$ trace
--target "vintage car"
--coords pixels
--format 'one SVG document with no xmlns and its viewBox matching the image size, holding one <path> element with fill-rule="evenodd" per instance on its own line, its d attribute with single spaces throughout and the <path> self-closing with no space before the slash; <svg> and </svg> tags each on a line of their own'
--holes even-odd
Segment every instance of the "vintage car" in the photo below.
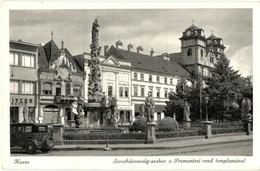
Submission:
<svg viewBox="0 0 260 171">
<path fill-rule="evenodd" d="M 26 152 L 33 154 L 34 153 L 38 150 L 45 153 L 49 151 L 54 146 L 54 142 L 52 133 L 49 133 L 48 129 L 48 125 L 44 124 L 28 123 L 15 123 L 10 125 L 10 146 L 12 147 L 19 146 L 17 147 L 22 147 L 24 148 Z"/>
</svg>

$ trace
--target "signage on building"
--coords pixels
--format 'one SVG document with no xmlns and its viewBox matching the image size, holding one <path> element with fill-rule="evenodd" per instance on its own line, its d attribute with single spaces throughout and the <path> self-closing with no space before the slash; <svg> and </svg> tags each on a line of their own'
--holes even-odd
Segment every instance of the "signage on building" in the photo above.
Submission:
<svg viewBox="0 0 260 171">
<path fill-rule="evenodd" d="M 32 98 L 27 98 L 15 97 L 11 97 L 10 100 L 10 106 L 21 106 L 26 104 L 26 102 L 28 106 L 34 106 L 34 99 Z"/>
</svg>

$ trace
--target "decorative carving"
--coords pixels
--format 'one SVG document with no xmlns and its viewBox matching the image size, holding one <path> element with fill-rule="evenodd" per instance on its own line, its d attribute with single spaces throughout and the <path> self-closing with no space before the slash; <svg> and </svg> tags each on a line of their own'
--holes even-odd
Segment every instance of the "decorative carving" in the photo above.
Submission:
<svg viewBox="0 0 260 171">
<path fill-rule="evenodd" d="M 91 59 L 89 64 L 90 70 L 89 78 L 89 82 L 88 87 L 89 85 L 88 92 L 89 102 L 100 103 L 102 100 L 102 95 L 103 97 L 101 83 L 101 78 L 100 61 L 99 57 L 101 49 L 101 47 L 99 47 L 98 41 L 99 29 L 98 31 L 99 26 L 97 18 L 96 18 L 93 24 L 92 29 L 92 42 L 90 46 L 91 50 Z"/>
</svg>

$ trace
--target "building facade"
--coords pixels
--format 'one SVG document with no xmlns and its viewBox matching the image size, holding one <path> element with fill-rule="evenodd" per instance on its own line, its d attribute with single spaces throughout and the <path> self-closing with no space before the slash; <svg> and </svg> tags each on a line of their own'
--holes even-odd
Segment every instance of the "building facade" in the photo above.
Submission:
<svg viewBox="0 0 260 171">
<path fill-rule="evenodd" d="M 117 41 L 115 47 L 111 46 L 105 53 L 106 57 L 112 56 L 117 59 L 128 61 L 131 63 L 131 84 L 132 94 L 131 92 L 132 100 L 132 113 L 131 117 L 133 121 L 140 116 L 140 107 L 144 102 L 148 94 L 148 92 L 152 92 L 153 97 L 155 101 L 155 109 L 154 120 L 157 121 L 161 120 L 164 116 L 163 110 L 166 105 L 165 101 L 167 101 L 169 92 L 175 91 L 178 80 L 182 78 L 186 78 L 189 76 L 189 72 L 184 68 L 176 62 L 170 60 L 170 58 L 165 55 L 164 58 L 158 57 L 153 56 L 153 51 L 151 51 L 150 55 L 143 54 L 143 48 L 140 46 L 137 47 L 136 51 L 133 50 L 133 45 L 129 44 L 126 49 L 121 48 L 123 44 L 121 41 Z M 123 88 L 120 89 L 123 90 Z"/>
<path fill-rule="evenodd" d="M 11 39 L 10 44 L 10 57 L 9 55 L 10 61 L 10 122 L 16 123 L 24 121 L 24 110 L 28 109 L 28 113 L 30 122 L 35 122 L 38 115 L 38 83 L 37 85 L 38 80 L 37 76 L 38 68 L 38 49 L 39 45 L 30 43 L 22 42 L 21 40 L 17 41 L 12 41 Z"/>
</svg>

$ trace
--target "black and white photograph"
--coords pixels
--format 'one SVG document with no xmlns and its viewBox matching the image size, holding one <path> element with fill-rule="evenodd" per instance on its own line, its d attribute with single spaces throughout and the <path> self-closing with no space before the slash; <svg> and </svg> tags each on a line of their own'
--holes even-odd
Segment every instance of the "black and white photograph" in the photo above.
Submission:
<svg viewBox="0 0 260 171">
<path fill-rule="evenodd" d="M 190 6 L 158 3 L 158 7 L 152 3 L 146 7 L 145 2 L 127 9 L 124 3 L 105 3 L 74 5 L 70 6 L 60 3 L 55 5 L 42 2 L 26 8 L 26 4 L 5 5 L 3 21 L 7 24 L 2 43 L 4 59 L 1 75 L 7 82 L 2 85 L 4 94 L 1 105 L 3 109 L 1 113 L 3 135 L 2 148 L 3 152 L 2 167 L 6 169 L 117 169 L 188 169 L 239 169 L 248 170 L 260 168 L 256 158 L 257 126 L 257 102 L 253 93 L 253 86 L 258 78 L 253 64 L 256 32 L 255 18 L 259 4 L 255 3 L 244 5 L 232 3 L 211 5 L 200 6 L 193 2 L 194 6 Z M 104 159 L 102 164 L 100 159 Z"/>
</svg>

